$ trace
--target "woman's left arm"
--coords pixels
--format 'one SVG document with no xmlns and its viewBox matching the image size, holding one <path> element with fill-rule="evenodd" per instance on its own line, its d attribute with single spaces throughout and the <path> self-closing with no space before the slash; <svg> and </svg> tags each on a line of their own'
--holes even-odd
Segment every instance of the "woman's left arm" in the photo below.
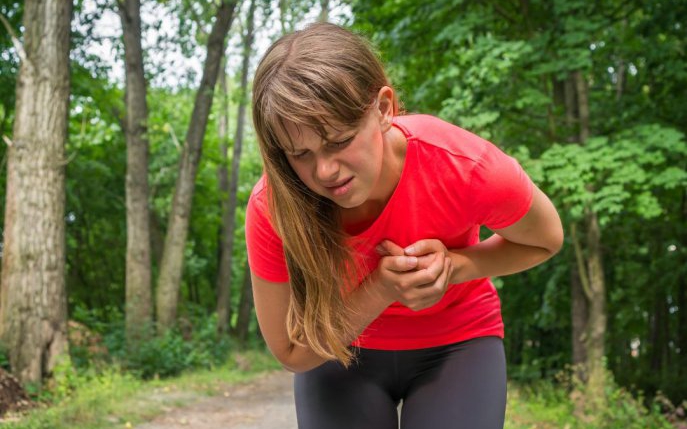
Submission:
<svg viewBox="0 0 687 429">
<path fill-rule="evenodd" d="M 528 212 L 520 220 L 508 227 L 493 230 L 494 234 L 488 239 L 473 246 L 461 249 L 448 249 L 448 256 L 452 259 L 454 270 L 450 280 L 451 284 L 460 283 L 479 278 L 494 276 L 501 276 L 519 272 L 540 264 L 555 255 L 563 245 L 563 231 L 561 221 L 555 208 L 547 196 L 535 186 L 532 204 Z"/>
</svg>

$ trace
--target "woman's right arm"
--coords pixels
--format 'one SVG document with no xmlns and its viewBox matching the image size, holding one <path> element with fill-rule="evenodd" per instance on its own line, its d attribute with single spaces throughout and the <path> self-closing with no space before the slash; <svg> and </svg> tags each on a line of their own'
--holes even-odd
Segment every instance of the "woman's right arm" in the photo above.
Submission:
<svg viewBox="0 0 687 429">
<path fill-rule="evenodd" d="M 418 258 L 403 256 L 386 256 L 381 259 L 378 267 L 360 286 L 347 297 L 347 302 L 352 310 L 349 314 L 355 314 L 354 325 L 356 337 L 394 301 L 407 300 L 408 296 L 401 296 L 399 288 L 419 300 L 426 301 L 426 294 L 436 294 L 438 289 L 445 289 L 451 272 L 450 259 L 435 261 L 425 268 L 418 269 Z M 287 316 L 290 300 L 290 287 L 288 283 L 278 283 L 265 280 L 251 272 L 254 300 L 259 325 L 263 336 L 271 352 L 286 369 L 293 372 L 303 372 L 314 368 L 324 363 L 325 359 L 316 354 L 308 347 L 295 344 L 289 339 L 287 328 Z M 356 338 L 344 338 L 347 345 Z"/>
</svg>

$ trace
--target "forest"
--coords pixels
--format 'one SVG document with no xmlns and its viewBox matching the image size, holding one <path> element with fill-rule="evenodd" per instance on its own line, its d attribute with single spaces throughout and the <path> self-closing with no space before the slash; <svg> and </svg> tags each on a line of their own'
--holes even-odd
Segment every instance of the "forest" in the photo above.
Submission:
<svg viewBox="0 0 687 429">
<path fill-rule="evenodd" d="M 149 0 L 0 0 L 0 259 L 0 366 L 19 380 L 31 397 L 47 399 L 57 375 L 88 373 L 112 366 L 140 380 L 174 377 L 188 370 L 220 366 L 233 350 L 265 350 L 254 314 L 244 235 L 245 208 L 252 188 L 263 172 L 250 114 L 251 75 L 268 45 L 278 37 L 317 20 L 338 23 L 370 39 L 386 67 L 405 112 L 433 114 L 488 139 L 519 160 L 533 180 L 555 203 L 565 228 L 565 246 L 551 261 L 523 273 L 494 279 L 502 303 L 509 380 L 524 386 L 551 386 L 561 392 L 581 427 L 650 427 L 636 415 L 646 416 L 657 427 L 687 427 L 687 242 L 687 6 L 685 0 L 378 0 Z"/>
</svg>

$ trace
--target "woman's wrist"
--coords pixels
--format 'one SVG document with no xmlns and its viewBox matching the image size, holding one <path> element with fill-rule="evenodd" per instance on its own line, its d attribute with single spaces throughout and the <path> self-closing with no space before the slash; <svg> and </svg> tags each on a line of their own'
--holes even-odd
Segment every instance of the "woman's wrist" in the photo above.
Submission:
<svg viewBox="0 0 687 429">
<path fill-rule="evenodd" d="M 480 276 L 476 269 L 475 265 L 469 256 L 465 255 L 465 249 L 448 249 L 448 255 L 452 261 L 453 271 L 450 279 L 449 284 L 457 284 L 480 278 L 485 276 Z"/>
<path fill-rule="evenodd" d="M 372 307 L 383 307 L 384 310 L 395 301 L 395 296 L 392 290 L 385 284 L 381 280 L 378 271 L 373 271 L 369 277 L 364 281 L 362 289 L 366 300 L 371 300 Z"/>
</svg>

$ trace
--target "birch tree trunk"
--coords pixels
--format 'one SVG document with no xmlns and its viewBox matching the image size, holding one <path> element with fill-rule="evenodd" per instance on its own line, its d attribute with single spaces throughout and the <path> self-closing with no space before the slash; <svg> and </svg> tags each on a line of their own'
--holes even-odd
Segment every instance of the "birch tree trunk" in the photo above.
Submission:
<svg viewBox="0 0 687 429">
<path fill-rule="evenodd" d="M 125 56 L 126 86 L 125 94 L 126 116 L 124 121 L 127 149 L 126 200 L 127 226 L 126 281 L 126 306 L 125 319 L 127 344 L 131 347 L 141 340 L 145 329 L 150 326 L 152 320 L 151 307 L 151 257 L 150 218 L 148 202 L 149 195 L 148 176 L 148 158 L 147 123 L 148 111 L 146 99 L 146 83 L 144 75 L 141 35 L 140 0 L 118 0 L 120 20 L 122 25 Z"/>
<path fill-rule="evenodd" d="M 184 144 L 166 236 L 157 287 L 156 296 L 157 322 L 161 333 L 173 326 L 176 319 L 179 293 L 183 269 L 184 251 L 188 228 L 197 170 L 202 151 L 202 145 L 221 61 L 225 49 L 226 37 L 232 21 L 237 0 L 225 0 L 220 4 L 208 41 L 207 54 L 200 86 L 197 92 L 189 127 Z"/>
<path fill-rule="evenodd" d="M 72 3 L 66 0 L 25 0 L 23 23 L 25 30 L 23 47 L 18 51 L 21 61 L 17 84 L 15 117 L 12 142 L 8 150 L 6 203 L 0 313 L 0 337 L 7 348 L 12 371 L 22 383 L 38 383 L 51 372 L 60 357 L 68 353 L 67 332 L 67 304 L 65 286 L 65 144 L 67 129 L 70 84 L 69 61 L 70 27 Z"/>
<path fill-rule="evenodd" d="M 231 271 L 234 239 L 235 217 L 237 202 L 237 193 L 240 163 L 243 141 L 243 135 L 248 97 L 247 93 L 249 68 L 254 36 L 254 24 L 255 0 L 251 0 L 247 18 L 246 32 L 244 40 L 241 76 L 240 98 L 237 117 L 237 125 L 233 148 L 231 172 L 227 200 L 225 206 L 226 210 L 223 214 L 222 239 L 222 246 L 220 262 L 220 273 L 217 286 L 218 292 L 218 300 L 217 307 L 219 319 L 218 324 L 218 329 L 224 332 L 228 332 L 230 309 L 230 301 Z M 221 308 L 227 309 L 223 316 L 220 312 Z"/>
</svg>

